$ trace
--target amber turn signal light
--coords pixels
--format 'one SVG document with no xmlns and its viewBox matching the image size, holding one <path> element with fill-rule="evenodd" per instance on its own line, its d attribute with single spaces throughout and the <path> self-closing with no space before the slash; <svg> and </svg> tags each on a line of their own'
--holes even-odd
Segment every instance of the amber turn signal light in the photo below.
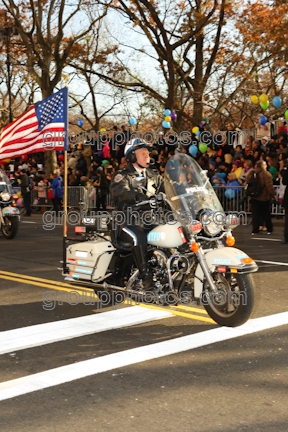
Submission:
<svg viewBox="0 0 288 432">
<path fill-rule="evenodd" d="M 226 243 L 229 247 L 234 246 L 235 242 L 235 238 L 233 236 L 229 236 L 228 238 L 227 236 Z"/>
<path fill-rule="evenodd" d="M 191 249 L 193 253 L 198 252 L 199 248 L 199 244 L 197 242 L 193 242 L 191 245 Z"/>
<path fill-rule="evenodd" d="M 247 257 L 249 258 L 244 258 L 240 260 L 245 264 L 248 264 L 254 261 L 253 260 L 251 257 Z"/>
</svg>

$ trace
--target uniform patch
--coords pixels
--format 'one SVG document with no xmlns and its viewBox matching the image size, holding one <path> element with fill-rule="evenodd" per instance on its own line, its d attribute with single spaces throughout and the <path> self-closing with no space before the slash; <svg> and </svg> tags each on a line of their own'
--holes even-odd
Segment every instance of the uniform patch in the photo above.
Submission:
<svg viewBox="0 0 288 432">
<path fill-rule="evenodd" d="M 114 182 L 120 182 L 123 178 L 124 176 L 120 174 L 117 174 L 114 179 Z"/>
</svg>

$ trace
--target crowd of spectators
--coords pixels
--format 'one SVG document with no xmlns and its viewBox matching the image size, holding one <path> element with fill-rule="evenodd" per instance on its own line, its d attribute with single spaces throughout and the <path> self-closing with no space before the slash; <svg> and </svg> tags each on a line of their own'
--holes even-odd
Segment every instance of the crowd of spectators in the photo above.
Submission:
<svg viewBox="0 0 288 432">
<path fill-rule="evenodd" d="M 171 142 L 164 139 L 164 135 L 160 134 L 152 149 L 152 155 L 156 167 L 164 177 L 165 166 L 170 157 L 179 152 L 185 153 L 197 160 L 202 169 L 207 171 L 212 185 L 216 188 L 223 187 L 227 188 L 238 187 L 247 183 L 247 179 L 259 160 L 267 161 L 268 171 L 273 175 L 273 183 L 281 188 L 281 171 L 286 163 L 288 155 L 287 140 L 287 128 L 284 121 L 271 139 L 267 136 L 259 140 L 255 140 L 252 136 L 248 136 L 246 142 L 238 143 L 233 124 L 228 124 L 226 133 L 219 136 L 224 143 L 219 145 L 219 138 L 216 143 L 208 140 L 207 150 L 203 153 L 199 151 L 192 157 L 189 152 L 190 143 L 183 141 Z M 109 192 L 109 185 L 112 175 L 126 166 L 126 159 L 124 155 L 125 143 L 116 147 L 112 145 L 118 132 L 116 125 L 111 133 L 109 141 L 107 140 L 101 150 L 97 150 L 96 145 L 84 145 L 80 143 L 76 146 L 71 146 L 68 155 L 68 186 L 94 186 L 97 197 L 97 209 L 101 205 L 105 210 L 106 198 Z M 14 172 L 10 172 L 10 177 L 14 179 L 14 186 L 21 184 L 21 180 L 27 182 L 26 176 L 33 182 L 32 187 L 38 191 L 38 204 L 44 204 L 47 197 L 53 199 L 54 208 L 58 213 L 63 194 L 62 190 L 64 169 L 64 157 L 63 152 L 57 152 L 57 168 L 49 178 L 46 177 L 43 151 L 16 160 L 14 167 Z M 205 131 L 212 136 L 213 130 L 207 122 L 203 121 L 203 126 L 201 131 Z M 125 126 L 121 126 L 122 131 L 126 136 L 126 143 L 129 138 Z M 9 163 L 4 168 L 9 174 Z M 25 212 L 30 215 L 30 208 Z M 281 201 L 283 193 L 278 196 Z"/>
</svg>

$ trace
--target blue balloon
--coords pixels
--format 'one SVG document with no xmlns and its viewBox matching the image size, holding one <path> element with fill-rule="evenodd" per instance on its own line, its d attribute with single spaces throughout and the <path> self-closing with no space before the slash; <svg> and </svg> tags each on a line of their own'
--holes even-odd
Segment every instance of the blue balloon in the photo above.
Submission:
<svg viewBox="0 0 288 432">
<path fill-rule="evenodd" d="M 235 191 L 232 189 L 227 189 L 225 192 L 225 197 L 230 199 L 235 197 Z"/>
<path fill-rule="evenodd" d="M 282 103 L 282 101 L 280 97 L 277 96 L 273 98 L 273 103 L 274 105 L 277 109 L 280 108 L 280 107 Z"/>
<path fill-rule="evenodd" d="M 165 128 L 170 128 L 171 127 L 170 122 L 166 122 L 164 119 L 162 122 L 162 126 Z"/>
<path fill-rule="evenodd" d="M 167 116 L 170 116 L 171 112 L 169 109 L 165 109 L 165 113 L 164 111 L 165 117 Z"/>
<path fill-rule="evenodd" d="M 77 125 L 80 127 L 84 126 L 83 125 L 83 121 L 84 120 L 81 119 L 77 120 Z"/>
<path fill-rule="evenodd" d="M 131 118 L 129 121 L 129 122 L 132 127 L 135 123 L 135 118 Z"/>
<path fill-rule="evenodd" d="M 264 116 L 261 116 L 259 119 L 260 124 L 264 126 L 266 124 L 267 120 L 268 119 Z"/>
<path fill-rule="evenodd" d="M 199 137 L 200 135 L 200 131 L 199 129 L 196 133 L 196 136 Z"/>
<path fill-rule="evenodd" d="M 189 154 L 190 152 L 191 156 L 195 156 L 197 154 L 198 150 L 197 146 L 193 145 L 192 144 L 189 148 Z"/>
</svg>

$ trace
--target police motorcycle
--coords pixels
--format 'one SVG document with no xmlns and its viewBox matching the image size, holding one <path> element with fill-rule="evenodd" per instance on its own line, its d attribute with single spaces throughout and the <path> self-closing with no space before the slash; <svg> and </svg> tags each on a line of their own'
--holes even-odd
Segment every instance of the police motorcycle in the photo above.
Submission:
<svg viewBox="0 0 288 432">
<path fill-rule="evenodd" d="M 253 312 L 256 296 L 255 285 L 251 274 L 259 269 L 254 260 L 242 251 L 234 247 L 235 240 L 231 231 L 240 223 L 235 215 L 226 215 L 210 183 L 206 172 L 202 170 L 196 161 L 186 154 L 177 154 L 170 158 L 166 165 L 164 177 L 165 194 L 154 195 L 148 202 L 153 202 L 154 214 L 158 212 L 158 222 L 147 232 L 148 254 L 148 265 L 153 274 L 155 283 L 154 302 L 164 305 L 191 304 L 202 304 L 211 318 L 221 325 L 235 327 L 247 321 Z M 83 242 L 68 246 L 66 261 L 63 273 L 68 281 L 93 286 L 98 295 L 104 294 L 108 297 L 114 293 L 114 299 L 121 299 L 121 294 L 141 301 L 141 294 L 147 299 L 147 294 L 153 297 L 150 291 L 145 293 L 130 250 L 124 243 L 119 241 L 113 229 L 100 233 L 92 226 L 88 217 L 83 223 L 87 226 L 75 227 L 75 231 L 83 232 Z M 143 178 L 135 177 L 134 185 L 144 189 Z M 166 212 L 160 212 L 163 205 L 167 207 Z"/>
<path fill-rule="evenodd" d="M 7 239 L 13 239 L 16 235 L 18 230 L 18 226 L 20 218 L 20 214 L 18 208 L 17 210 L 15 201 L 18 199 L 18 195 L 13 195 L 13 189 L 10 181 L 4 171 L 0 169 L 0 225 L 3 236 Z"/>
</svg>

